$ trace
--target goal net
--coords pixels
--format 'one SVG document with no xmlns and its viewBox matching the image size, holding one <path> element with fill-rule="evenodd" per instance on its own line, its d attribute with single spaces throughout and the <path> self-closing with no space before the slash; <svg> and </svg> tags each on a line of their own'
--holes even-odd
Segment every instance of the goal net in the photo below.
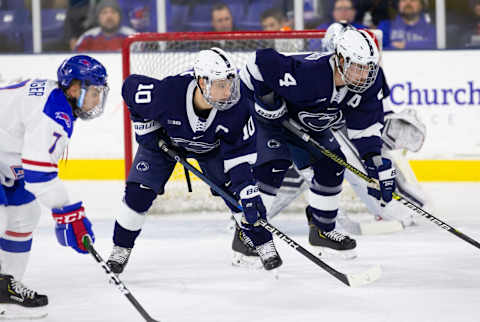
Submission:
<svg viewBox="0 0 480 322">
<path fill-rule="evenodd" d="M 247 59 L 255 50 L 265 48 L 273 48 L 285 54 L 306 53 L 322 50 L 321 43 L 326 31 L 313 30 L 311 31 L 236 32 L 174 33 L 147 33 L 130 36 L 124 41 L 122 53 L 124 79 L 131 74 L 140 74 L 160 79 L 187 71 L 191 69 L 195 57 L 199 50 L 217 47 L 229 52 L 237 67 L 241 68 L 245 63 Z M 192 175 L 193 192 L 188 194 L 183 167 L 177 164 L 175 171 L 165 188 L 165 194 L 157 198 L 153 207 L 153 213 L 164 213 L 198 211 L 217 211 L 227 210 L 221 198 L 212 196 L 209 187 Z M 124 120 L 124 129 L 126 173 L 127 176 L 136 148 L 127 109 L 125 107 Z M 366 211 L 346 183 L 342 199 L 342 207 L 354 212 Z M 289 206 L 287 211 L 299 211 L 307 205 L 303 194 Z M 375 34 L 379 43 L 381 38 Z"/>
</svg>

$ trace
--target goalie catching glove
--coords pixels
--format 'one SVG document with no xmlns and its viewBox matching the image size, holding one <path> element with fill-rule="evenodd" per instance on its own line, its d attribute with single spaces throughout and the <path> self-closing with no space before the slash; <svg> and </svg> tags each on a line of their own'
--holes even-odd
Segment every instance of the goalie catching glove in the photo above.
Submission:
<svg viewBox="0 0 480 322">
<path fill-rule="evenodd" d="M 91 227 L 91 223 L 85 215 L 84 207 L 82 206 L 82 202 L 77 202 L 77 203 L 59 208 L 52 208 L 52 215 L 56 223 L 56 228 L 55 226 L 57 240 L 61 245 L 71 247 L 80 253 L 88 253 L 83 244 L 82 240 L 85 235 L 89 235 L 90 239 L 94 242 L 95 238 Z"/>
<path fill-rule="evenodd" d="M 367 170 L 368 175 L 372 178 L 378 180 L 380 188 L 380 190 L 374 188 L 368 187 L 368 193 L 380 201 L 380 205 L 383 207 L 392 200 L 392 195 L 395 190 L 396 186 L 395 179 L 396 174 L 396 170 L 393 166 L 391 160 L 384 158 L 379 155 L 374 155 L 374 156 L 366 158 L 365 162 L 365 166 Z"/>
</svg>

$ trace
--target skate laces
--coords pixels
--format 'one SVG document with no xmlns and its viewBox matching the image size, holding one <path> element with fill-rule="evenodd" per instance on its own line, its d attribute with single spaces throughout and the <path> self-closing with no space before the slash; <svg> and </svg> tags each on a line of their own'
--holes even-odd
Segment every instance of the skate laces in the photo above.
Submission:
<svg viewBox="0 0 480 322">
<path fill-rule="evenodd" d="M 12 278 L 11 283 L 11 285 L 14 291 L 18 294 L 25 298 L 26 297 L 32 299 L 33 299 L 36 293 L 35 291 L 30 289 L 24 285 L 19 281 L 13 280 Z"/>
<path fill-rule="evenodd" d="M 339 242 L 343 241 L 346 237 L 346 236 L 341 233 L 334 230 L 333 230 L 329 232 L 324 232 L 324 235 L 328 237 L 330 239 Z"/>
<path fill-rule="evenodd" d="M 126 248 L 118 246 L 114 246 L 113 250 L 109 258 L 110 261 L 113 261 L 118 263 L 123 264 L 126 262 L 127 262 L 131 252 L 131 248 Z"/>
<path fill-rule="evenodd" d="M 259 255 L 262 259 L 268 259 L 272 257 L 277 256 L 277 253 L 273 240 L 271 240 L 261 245 L 256 247 L 256 249 Z"/>
</svg>

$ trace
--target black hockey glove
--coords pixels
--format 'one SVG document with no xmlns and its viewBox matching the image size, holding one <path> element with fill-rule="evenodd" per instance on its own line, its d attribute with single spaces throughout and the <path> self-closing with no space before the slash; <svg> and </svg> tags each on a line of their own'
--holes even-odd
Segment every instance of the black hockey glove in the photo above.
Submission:
<svg viewBox="0 0 480 322">
<path fill-rule="evenodd" d="M 393 166 L 391 160 L 384 158 L 379 155 L 376 155 L 369 157 L 365 160 L 365 164 L 368 175 L 373 178 L 378 180 L 380 186 L 380 190 L 368 187 L 368 193 L 377 199 L 380 200 L 380 204 L 382 207 L 392 200 L 392 195 L 395 190 L 396 186 L 395 179 L 396 174 L 396 170 Z"/>
</svg>

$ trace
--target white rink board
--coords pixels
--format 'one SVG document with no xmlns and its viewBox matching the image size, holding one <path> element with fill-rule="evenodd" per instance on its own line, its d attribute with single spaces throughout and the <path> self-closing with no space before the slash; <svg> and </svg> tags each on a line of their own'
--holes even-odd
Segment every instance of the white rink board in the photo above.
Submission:
<svg viewBox="0 0 480 322">
<path fill-rule="evenodd" d="M 414 159 L 460 159 L 467 158 L 476 159 L 480 158 L 480 132 L 477 127 L 480 122 L 480 68 L 478 61 L 478 51 L 408 51 L 402 52 L 388 51 L 383 53 L 383 63 L 390 86 L 393 87 L 393 98 L 396 103 L 391 105 L 396 109 L 412 107 L 419 111 L 427 125 L 427 138 L 423 151 L 408 156 Z M 121 55 L 117 53 L 92 53 L 92 55 L 106 65 L 109 75 L 110 92 L 105 113 L 101 118 L 90 122 L 77 122 L 75 133 L 69 148 L 69 159 L 123 159 L 123 120 L 121 92 L 122 76 Z M 44 55 L 2 55 L 0 62 L 0 73 L 3 79 L 9 79 L 21 77 L 31 77 L 56 78 L 56 69 L 63 59 L 71 54 L 46 54 Z M 429 93 L 438 92 L 437 104 L 425 105 L 417 105 L 416 94 L 411 95 L 411 102 L 416 104 L 409 105 L 409 88 L 419 89 L 421 96 L 424 90 Z M 477 90 L 470 105 L 470 86 Z M 449 91 L 444 101 L 442 90 Z"/>
</svg>

